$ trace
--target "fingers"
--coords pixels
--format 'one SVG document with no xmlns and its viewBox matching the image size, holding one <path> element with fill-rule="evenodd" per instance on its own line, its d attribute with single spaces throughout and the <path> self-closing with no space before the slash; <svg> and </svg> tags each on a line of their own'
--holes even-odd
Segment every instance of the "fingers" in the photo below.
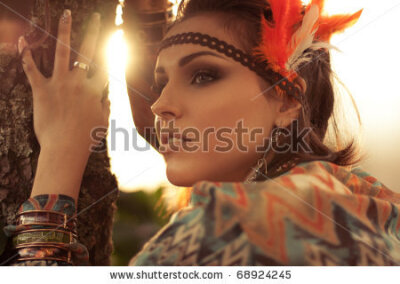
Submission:
<svg viewBox="0 0 400 284">
<path fill-rule="evenodd" d="M 100 28 L 100 14 L 95 12 L 92 16 L 89 24 L 83 41 L 77 58 L 77 61 L 84 63 L 89 65 L 91 62 L 93 58 L 95 52 L 97 39 L 99 34 Z M 75 68 L 76 71 L 85 74 L 87 72 L 79 68 Z"/>
<path fill-rule="evenodd" d="M 32 88 L 34 88 L 43 84 L 44 80 L 45 79 L 41 73 L 37 68 L 35 63 L 32 57 L 32 54 L 24 37 L 20 37 L 18 43 L 18 49 L 20 54 L 22 54 L 22 63 L 24 71 Z"/>
<path fill-rule="evenodd" d="M 65 74 L 65 73 L 69 71 L 70 51 L 70 43 L 71 21 L 72 23 L 71 16 L 71 11 L 67 9 L 66 11 L 65 9 L 63 15 L 60 19 L 58 29 L 58 33 L 55 58 L 54 74 L 57 76 L 61 76 Z"/>
</svg>

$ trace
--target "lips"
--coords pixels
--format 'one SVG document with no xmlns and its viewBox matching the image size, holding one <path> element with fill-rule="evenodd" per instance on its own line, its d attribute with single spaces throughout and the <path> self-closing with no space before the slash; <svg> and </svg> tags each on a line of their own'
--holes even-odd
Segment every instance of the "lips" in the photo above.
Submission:
<svg viewBox="0 0 400 284">
<path fill-rule="evenodd" d="M 167 145 L 171 143 L 176 144 L 177 141 L 177 143 L 186 142 L 191 142 L 192 140 L 178 133 L 172 133 L 164 131 L 161 131 L 160 137 L 160 141 L 161 145 Z"/>
</svg>

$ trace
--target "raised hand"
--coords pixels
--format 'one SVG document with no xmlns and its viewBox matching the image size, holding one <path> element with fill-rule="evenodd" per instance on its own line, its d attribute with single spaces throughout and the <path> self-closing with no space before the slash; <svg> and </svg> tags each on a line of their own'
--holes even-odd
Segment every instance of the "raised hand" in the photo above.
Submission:
<svg viewBox="0 0 400 284">
<path fill-rule="evenodd" d="M 33 102 L 34 130 L 42 149 L 56 147 L 61 150 L 66 149 L 73 151 L 79 154 L 89 153 L 90 145 L 94 144 L 91 137 L 92 130 L 96 128 L 107 129 L 110 106 L 108 99 L 102 99 L 102 95 L 107 79 L 107 73 L 104 67 L 98 68 L 96 73 L 89 79 L 85 67 L 89 66 L 94 56 L 100 28 L 100 14 L 94 13 L 91 18 L 86 34 L 78 54 L 76 67 L 70 70 L 69 66 L 71 50 L 70 45 L 71 24 L 72 20 L 70 10 L 65 10 L 59 22 L 58 34 L 53 74 L 51 78 L 44 77 L 38 69 L 32 57 L 31 51 L 27 47 L 27 43 L 23 37 L 19 38 L 18 48 L 22 56 L 23 67 L 32 88 Z"/>
</svg>

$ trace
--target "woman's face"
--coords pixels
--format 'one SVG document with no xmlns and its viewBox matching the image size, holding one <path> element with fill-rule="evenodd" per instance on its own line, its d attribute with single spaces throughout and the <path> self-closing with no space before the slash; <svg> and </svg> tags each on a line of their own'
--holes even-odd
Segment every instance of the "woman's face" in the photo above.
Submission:
<svg viewBox="0 0 400 284">
<path fill-rule="evenodd" d="M 280 103 L 275 99 L 260 94 L 271 86 L 255 73 L 246 67 L 221 53 L 197 44 L 180 44 L 163 49 L 158 57 L 155 69 L 155 82 L 162 90 L 160 96 L 152 106 L 152 110 L 156 117 L 155 123 L 159 140 L 162 146 L 161 151 L 167 164 L 167 176 L 170 182 L 178 186 L 190 186 L 199 181 L 244 181 L 250 170 L 263 154 L 255 150 L 257 146 L 263 145 L 263 139 L 269 136 L 278 114 Z M 242 49 L 240 45 L 223 27 L 216 16 L 200 15 L 189 19 L 177 25 L 170 30 L 166 37 L 185 32 L 200 32 L 216 37 Z M 172 140 L 170 136 L 186 136 L 181 140 Z M 168 128 L 170 132 L 163 132 Z"/>
</svg>

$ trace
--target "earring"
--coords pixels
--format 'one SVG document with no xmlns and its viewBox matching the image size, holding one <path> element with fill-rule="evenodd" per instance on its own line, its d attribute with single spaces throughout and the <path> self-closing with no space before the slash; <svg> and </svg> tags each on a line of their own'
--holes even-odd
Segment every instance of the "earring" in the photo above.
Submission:
<svg viewBox="0 0 400 284">
<path fill-rule="evenodd" d="M 249 176 L 246 180 L 246 182 L 252 182 L 256 180 L 261 173 L 263 177 L 266 177 L 268 172 L 268 162 L 267 164 L 266 156 L 268 152 L 268 150 L 264 152 L 263 157 L 258 160 L 256 165 L 252 170 Z M 277 128 L 273 133 L 271 140 L 273 143 L 277 143 L 279 139 L 279 136 L 283 133 L 281 129 Z M 264 167 L 265 167 L 264 171 L 260 170 Z"/>
<path fill-rule="evenodd" d="M 265 159 L 265 158 L 267 151 L 265 151 L 263 157 L 257 161 L 257 162 L 256 166 L 251 168 L 252 169 L 245 182 L 248 183 L 254 182 L 257 179 L 261 172 L 261 168 L 265 165 L 265 169 L 264 174 L 268 173 L 267 172 L 267 163 Z"/>
<path fill-rule="evenodd" d="M 273 143 L 277 143 L 279 141 L 279 137 L 281 134 L 285 134 L 284 133 L 281 127 L 278 126 L 277 125 L 273 131 L 274 133 L 272 139 L 271 139 Z"/>
</svg>

